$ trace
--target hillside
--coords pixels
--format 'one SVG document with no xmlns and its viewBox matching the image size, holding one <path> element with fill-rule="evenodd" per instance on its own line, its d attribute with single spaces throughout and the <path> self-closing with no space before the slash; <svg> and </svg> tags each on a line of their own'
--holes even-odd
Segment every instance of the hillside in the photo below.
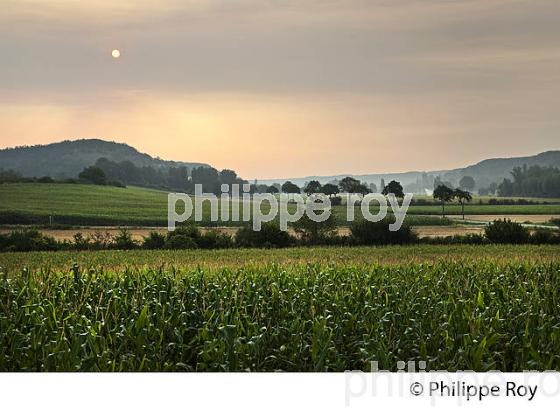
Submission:
<svg viewBox="0 0 560 410">
<path fill-rule="evenodd" d="M 473 177 L 479 186 L 486 186 L 493 182 L 499 183 L 505 178 L 511 178 L 510 172 L 515 167 L 532 166 L 532 165 L 560 167 L 560 151 L 547 151 L 533 156 L 509 158 L 499 158 L 489 159 L 481 161 L 476 164 L 462 168 L 447 171 L 443 173 L 442 179 L 449 180 L 458 180 L 465 175 L 469 175 Z"/>
<path fill-rule="evenodd" d="M 68 178 L 75 178 L 85 166 L 93 165 L 98 159 L 103 157 L 113 161 L 129 161 L 138 166 L 150 166 L 156 169 L 167 168 L 173 166 L 185 166 L 190 168 L 209 165 L 200 163 L 167 161 L 140 152 L 127 144 L 95 139 L 83 139 L 74 141 L 66 141 L 44 145 L 11 148 L 0 150 L 0 168 L 13 170 L 26 177 L 39 177 L 47 175 L 57 179 Z"/>
<path fill-rule="evenodd" d="M 499 183 L 505 178 L 510 177 L 510 172 L 514 167 L 526 165 L 554 166 L 560 168 L 560 151 L 548 151 L 533 156 L 509 158 L 496 158 L 483 160 L 475 164 L 466 167 L 449 170 L 427 171 L 416 171 L 399 173 L 367 174 L 358 175 L 354 174 L 349 174 L 325 176 L 311 176 L 300 178 L 272 179 L 259 181 L 262 183 L 268 184 L 275 183 L 281 183 L 287 179 L 290 180 L 298 185 L 303 186 L 307 181 L 316 180 L 323 184 L 335 180 L 339 180 L 347 176 L 351 176 L 367 183 L 374 183 L 379 187 L 381 179 L 384 179 L 386 183 L 393 179 L 398 180 L 404 186 L 411 186 L 423 180 L 433 181 L 434 178 L 439 176 L 442 180 L 451 182 L 455 185 L 457 185 L 462 176 L 468 175 L 473 177 L 476 182 L 476 188 L 486 187 L 493 182 Z"/>
</svg>

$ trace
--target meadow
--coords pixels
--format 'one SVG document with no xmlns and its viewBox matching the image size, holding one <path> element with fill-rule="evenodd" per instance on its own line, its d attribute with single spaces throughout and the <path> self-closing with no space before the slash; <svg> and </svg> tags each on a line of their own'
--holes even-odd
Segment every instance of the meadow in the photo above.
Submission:
<svg viewBox="0 0 560 410">
<path fill-rule="evenodd" d="M 0 370 L 65 371 L 320 371 L 369 370 L 371 360 L 377 360 L 381 369 L 395 370 L 398 360 L 427 360 L 428 369 L 464 370 L 560 370 L 560 247 L 523 245 L 447 246 L 412 246 L 337 248 L 293 248 L 274 250 L 237 249 L 206 251 L 123 251 L 0 254 Z"/>
<path fill-rule="evenodd" d="M 92 226 L 167 226 L 167 192 L 135 187 L 122 188 L 103 186 L 68 184 L 20 183 L 22 184 L 0 184 L 0 224 L 47 225 L 51 222 L 55 225 Z M 465 214 L 470 215 L 560 215 L 560 202 L 551 200 L 547 203 L 520 205 L 502 205 L 488 204 L 489 198 L 482 197 L 465 206 Z M 412 225 L 446 225 L 453 222 L 436 217 L 441 214 L 441 206 L 434 204 L 410 206 L 406 222 Z M 339 226 L 348 225 L 346 218 L 346 205 L 333 207 L 333 212 Z M 216 226 L 215 222 L 210 222 L 210 208 L 208 201 L 204 202 L 202 226 Z M 445 206 L 447 215 L 461 215 L 461 207 L 456 204 L 449 204 Z M 219 222 L 218 225 L 225 226 L 239 225 L 239 222 Z M 267 212 L 267 203 L 262 204 L 263 212 Z M 361 212 L 356 212 L 357 219 L 361 217 Z M 376 212 L 376 206 L 371 206 L 372 212 Z M 418 198 L 428 200 L 424 196 Z"/>
</svg>

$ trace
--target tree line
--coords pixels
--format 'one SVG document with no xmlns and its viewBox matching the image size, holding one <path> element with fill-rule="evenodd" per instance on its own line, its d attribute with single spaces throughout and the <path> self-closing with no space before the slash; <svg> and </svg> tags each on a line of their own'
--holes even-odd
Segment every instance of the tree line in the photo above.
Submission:
<svg viewBox="0 0 560 410">
<path fill-rule="evenodd" d="M 560 169 L 553 167 L 543 167 L 536 165 L 529 167 L 525 165 L 522 167 L 516 167 L 511 171 L 512 179 L 506 178 L 499 185 L 497 191 L 499 196 L 506 197 L 516 196 L 529 197 L 544 197 L 555 198 L 560 197 Z"/>
<path fill-rule="evenodd" d="M 74 178 L 56 181 L 50 176 L 35 178 L 22 177 L 17 171 L 0 169 L 0 183 L 21 182 L 42 182 L 91 183 L 101 185 L 125 186 L 129 185 L 190 193 L 194 193 L 194 185 L 201 184 L 205 193 L 221 194 L 221 185 L 244 184 L 249 183 L 237 175 L 235 171 L 228 169 L 219 170 L 208 166 L 189 167 L 183 166 L 156 167 L 150 166 L 139 166 L 130 161 L 117 162 L 104 158 L 100 158 L 91 166 L 87 166 Z M 553 167 L 543 167 L 536 165 L 516 167 L 511 172 L 512 178 L 506 178 L 499 184 L 493 183 L 486 187 L 477 188 L 479 195 L 496 195 L 500 197 L 531 197 L 554 198 L 560 197 L 560 169 Z M 304 192 L 308 195 L 322 193 L 334 199 L 339 193 L 348 193 L 364 195 L 373 192 L 378 192 L 378 187 L 373 183 L 366 184 L 352 177 L 346 177 L 339 181 L 335 180 L 323 185 L 316 180 L 311 180 L 302 188 L 290 181 L 270 185 L 254 183 L 250 185 L 250 193 L 284 193 L 291 194 Z M 433 179 L 434 192 L 439 189 L 438 198 L 444 204 L 456 198 L 462 204 L 471 200 L 465 197 L 464 192 L 473 192 L 476 182 L 473 177 L 466 175 L 460 179 L 457 189 L 450 181 L 446 181 L 437 176 Z M 397 181 L 390 181 L 387 185 L 382 178 L 379 190 L 384 195 L 391 193 L 398 197 L 404 196 L 403 186 Z M 456 193 L 442 192 L 441 185 Z"/>
<path fill-rule="evenodd" d="M 298 193 L 304 193 L 308 195 L 319 194 L 323 194 L 332 197 L 342 193 L 366 195 L 376 191 L 375 184 L 367 185 L 352 177 L 345 177 L 337 183 L 332 182 L 322 185 L 318 180 L 310 180 L 302 189 L 291 181 L 287 181 L 278 188 L 273 186 L 266 191 L 272 193 L 280 192 L 289 194 Z M 404 191 L 402 186 L 399 182 L 394 180 L 385 185 L 382 179 L 382 188 L 381 193 L 384 195 L 392 194 L 400 198 L 404 197 Z"/>
</svg>

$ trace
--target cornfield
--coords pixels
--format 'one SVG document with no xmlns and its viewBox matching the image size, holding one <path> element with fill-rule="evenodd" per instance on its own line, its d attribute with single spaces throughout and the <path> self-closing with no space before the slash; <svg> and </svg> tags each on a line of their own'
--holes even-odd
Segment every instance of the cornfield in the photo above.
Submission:
<svg viewBox="0 0 560 410">
<path fill-rule="evenodd" d="M 445 258 L 429 261 L 388 264 L 316 263 L 291 265 L 267 261 L 264 252 L 261 266 L 230 266 L 212 269 L 169 265 L 163 266 L 86 267 L 75 264 L 69 269 L 47 267 L 1 273 L 0 282 L 0 371 L 319 371 L 369 370 L 372 361 L 377 361 L 380 369 L 396 370 L 397 361 L 426 361 L 428 370 L 560 370 L 560 260 L 545 261 L 449 260 Z"/>
</svg>

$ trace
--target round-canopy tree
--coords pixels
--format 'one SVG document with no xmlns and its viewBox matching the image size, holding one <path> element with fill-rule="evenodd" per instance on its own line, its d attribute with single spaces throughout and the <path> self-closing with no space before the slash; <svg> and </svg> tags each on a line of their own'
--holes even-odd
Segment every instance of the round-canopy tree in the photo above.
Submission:
<svg viewBox="0 0 560 410">
<path fill-rule="evenodd" d="M 331 197 L 340 193 L 339 187 L 335 185 L 330 183 L 326 183 L 321 189 L 321 191 L 322 193 Z"/>
<path fill-rule="evenodd" d="M 469 191 L 464 191 L 460 189 L 455 189 L 454 194 L 455 198 L 457 199 L 461 206 L 462 210 L 462 217 L 463 221 L 465 219 L 464 206 L 465 202 L 469 202 L 472 200 L 472 196 Z"/>
<path fill-rule="evenodd" d="M 475 186 L 475 181 L 473 177 L 469 176 L 464 176 L 460 179 L 459 184 L 460 188 L 467 191 L 472 192 Z"/>
<path fill-rule="evenodd" d="M 449 202 L 453 199 L 454 195 L 454 191 L 450 188 L 445 185 L 438 185 L 435 189 L 433 193 L 433 197 L 436 199 L 440 200 L 442 205 L 442 217 L 445 217 L 445 202 Z"/>
<path fill-rule="evenodd" d="M 321 192 L 321 185 L 318 181 L 314 180 L 310 180 L 304 189 L 304 193 L 308 195 L 316 194 Z"/>
<path fill-rule="evenodd" d="M 403 198 L 404 196 L 404 191 L 402 186 L 398 181 L 392 180 L 383 188 L 382 193 L 384 195 L 393 194 L 397 197 L 399 198 Z"/>
<path fill-rule="evenodd" d="M 291 194 L 300 193 L 300 188 L 295 184 L 290 181 L 287 181 L 282 185 L 281 190 L 282 192 L 287 194 Z"/>
</svg>

